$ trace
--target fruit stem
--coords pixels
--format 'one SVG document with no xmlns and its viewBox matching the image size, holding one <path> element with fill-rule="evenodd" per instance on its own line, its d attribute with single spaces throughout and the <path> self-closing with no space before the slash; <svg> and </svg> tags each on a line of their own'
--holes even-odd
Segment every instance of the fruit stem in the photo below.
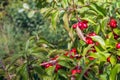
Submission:
<svg viewBox="0 0 120 80">
<path fill-rule="evenodd" d="M 41 63 L 40 66 L 43 66 L 50 63 L 56 63 L 57 62 L 57 58 L 56 60 L 49 60 L 51 61 Z M 73 56 L 77 57 L 81 56 L 77 54 Z"/>
<path fill-rule="evenodd" d="M 40 65 L 43 66 L 50 63 L 54 63 L 58 60 L 49 60 L 51 61 L 41 63 Z"/>
</svg>

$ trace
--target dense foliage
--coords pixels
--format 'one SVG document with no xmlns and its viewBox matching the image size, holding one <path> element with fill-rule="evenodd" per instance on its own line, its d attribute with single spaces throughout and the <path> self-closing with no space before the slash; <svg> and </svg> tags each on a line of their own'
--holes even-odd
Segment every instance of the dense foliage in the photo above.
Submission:
<svg viewBox="0 0 120 80">
<path fill-rule="evenodd" d="M 5 80 L 3 79 L 12 80 L 119 80 L 120 74 L 120 43 L 120 25 L 119 21 L 120 17 L 120 1 L 114 0 L 56 0 L 8 0 L 4 0 L 0 2 L 2 11 L 0 15 L 2 15 L 0 23 L 0 38 L 1 36 L 0 43 L 0 80 Z"/>
</svg>

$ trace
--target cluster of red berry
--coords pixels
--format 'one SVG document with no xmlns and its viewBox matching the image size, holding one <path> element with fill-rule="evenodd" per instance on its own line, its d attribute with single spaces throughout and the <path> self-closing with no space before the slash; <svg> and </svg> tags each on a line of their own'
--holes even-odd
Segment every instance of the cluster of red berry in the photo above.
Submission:
<svg viewBox="0 0 120 80">
<path fill-rule="evenodd" d="M 87 27 L 88 29 L 88 23 L 87 25 L 88 21 L 87 20 L 83 20 L 83 21 L 73 24 L 72 28 L 75 29 L 78 27 L 82 30 L 86 29 Z"/>
<path fill-rule="evenodd" d="M 78 29 L 84 30 L 88 28 L 88 21 L 86 20 L 82 20 L 84 21 L 81 21 L 72 25 L 72 28 L 75 29 L 78 27 L 80 28 Z M 116 34 L 113 30 L 113 29 L 117 28 L 117 22 L 114 18 L 110 18 L 110 20 L 108 24 L 108 25 L 112 30 L 114 37 L 114 39 L 118 39 L 119 37 L 120 36 Z M 94 36 L 96 36 L 96 33 L 92 32 L 93 33 L 89 33 L 85 38 L 86 45 L 87 44 L 94 44 L 94 42 L 91 37 Z M 116 49 L 120 49 L 120 43 L 119 41 L 116 45 Z M 108 62 L 110 62 L 110 60 L 111 54 L 107 59 Z M 97 42 L 95 42 L 95 45 L 97 46 L 100 44 Z M 90 60 L 94 60 L 94 58 L 93 57 L 89 57 Z M 96 52 L 95 48 L 93 51 L 94 52 Z"/>
<path fill-rule="evenodd" d="M 119 37 L 119 35 L 115 34 L 116 33 L 112 30 L 115 28 L 117 28 L 117 21 L 115 19 L 111 18 L 108 24 L 109 26 L 110 27 L 111 27 L 114 37 L 114 39 L 118 39 Z M 116 45 L 116 49 L 120 49 L 120 43 L 119 41 Z M 111 55 L 107 58 L 107 62 L 110 62 Z"/>
<path fill-rule="evenodd" d="M 92 40 L 93 35 L 94 36 L 96 36 L 98 35 L 94 32 L 90 32 L 92 33 L 88 33 L 85 38 L 85 42 L 87 45 L 92 44 L 94 44 L 91 49 L 92 50 L 88 50 L 88 53 L 92 51 L 93 53 L 96 52 L 95 47 L 95 46 L 99 46 L 99 43 Z M 49 58 L 51 59 L 49 60 L 54 62 L 49 62 L 43 65 L 42 65 L 45 69 L 51 67 L 51 66 L 55 66 L 55 72 L 58 72 L 58 70 L 63 68 L 65 66 L 60 66 L 62 65 L 58 64 L 58 60 L 59 56 L 55 56 L 54 58 Z M 77 51 L 76 48 L 72 48 L 71 50 L 66 52 L 64 55 L 65 56 L 70 58 L 73 59 L 73 58 L 78 60 L 82 58 L 82 56 L 78 54 L 77 55 Z M 73 24 L 72 28 L 75 29 L 78 27 L 79 29 L 84 30 L 88 28 L 88 21 L 86 20 L 82 20 L 84 21 L 81 21 L 77 23 Z M 80 74 L 82 70 L 81 66 L 74 66 L 76 67 L 71 70 L 71 75 L 75 77 L 76 74 Z M 111 18 L 108 24 L 111 28 L 112 29 L 116 28 L 117 26 L 117 21 L 115 19 Z M 90 56 L 87 54 L 86 53 L 86 57 L 91 61 L 96 59 L 95 58 Z M 119 41 L 116 45 L 116 49 L 120 49 L 120 43 Z M 114 36 L 114 39 L 117 39 L 119 36 L 113 32 Z M 110 62 L 111 55 L 107 58 L 107 62 Z M 87 70 L 84 75 L 87 75 L 87 71 L 88 72 Z"/>
<path fill-rule="evenodd" d="M 46 63 L 42 65 L 45 69 L 50 67 L 55 66 L 55 72 L 57 72 L 60 68 L 61 70 L 62 66 L 58 64 L 57 60 L 58 56 L 55 56 L 53 59 L 52 57 L 50 61 L 52 61 L 47 63 L 45 62 L 43 63 Z"/>
</svg>

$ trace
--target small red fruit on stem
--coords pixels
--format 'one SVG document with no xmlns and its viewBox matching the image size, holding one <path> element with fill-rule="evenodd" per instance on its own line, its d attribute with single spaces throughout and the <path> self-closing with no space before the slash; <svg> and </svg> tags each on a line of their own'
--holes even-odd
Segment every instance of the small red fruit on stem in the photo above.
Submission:
<svg viewBox="0 0 120 80">
<path fill-rule="evenodd" d="M 71 71 L 72 75 L 74 75 L 78 72 L 76 71 L 78 70 L 74 69 Z"/>
<path fill-rule="evenodd" d="M 86 37 L 86 43 L 89 44 L 93 44 L 93 42 L 92 38 L 88 37 Z"/>
<path fill-rule="evenodd" d="M 86 20 L 82 20 L 84 21 L 78 22 L 78 27 L 82 30 L 86 29 L 87 27 L 88 29 L 88 23 L 87 25 L 88 21 Z"/>
<path fill-rule="evenodd" d="M 77 52 L 76 48 L 72 48 L 69 52 L 67 52 L 63 55 L 68 56 L 71 58 L 74 58 L 77 53 Z"/>
<path fill-rule="evenodd" d="M 76 48 L 72 48 L 70 52 L 73 52 L 75 55 L 77 52 Z"/>
<path fill-rule="evenodd" d="M 96 33 L 94 32 L 92 32 L 88 34 L 89 37 L 94 36 L 96 36 Z"/>
<path fill-rule="evenodd" d="M 110 62 L 110 57 L 111 57 L 110 55 L 107 59 L 107 62 Z"/>
<path fill-rule="evenodd" d="M 119 37 L 119 35 L 118 35 L 114 33 L 113 32 L 114 36 L 114 39 L 118 39 Z"/>
<path fill-rule="evenodd" d="M 95 58 L 93 57 L 88 57 L 90 61 L 91 60 L 95 60 Z"/>
<path fill-rule="evenodd" d="M 56 64 L 55 68 L 55 72 L 57 72 L 60 68 L 61 70 L 62 66 L 58 64 Z"/>
<path fill-rule="evenodd" d="M 50 66 L 54 66 L 50 63 L 47 64 L 43 66 L 46 68 L 49 68 Z"/>
<path fill-rule="evenodd" d="M 79 23 L 76 23 L 72 25 L 72 28 L 75 29 L 77 28 L 78 24 Z"/>
<path fill-rule="evenodd" d="M 111 18 L 108 24 L 111 28 L 116 28 L 117 26 L 117 21 L 115 19 Z"/>
<path fill-rule="evenodd" d="M 119 49 L 120 49 L 120 42 L 116 44 L 116 48 Z"/>
<path fill-rule="evenodd" d="M 81 69 L 74 69 L 71 71 L 72 75 L 74 75 L 78 73 L 78 74 L 81 73 Z"/>
</svg>

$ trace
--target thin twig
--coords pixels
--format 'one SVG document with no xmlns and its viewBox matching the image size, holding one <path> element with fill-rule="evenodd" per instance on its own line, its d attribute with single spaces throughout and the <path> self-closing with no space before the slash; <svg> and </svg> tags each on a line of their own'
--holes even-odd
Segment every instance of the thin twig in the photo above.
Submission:
<svg viewBox="0 0 120 80">
<path fill-rule="evenodd" d="M 49 60 L 51 61 L 41 63 L 40 65 L 43 66 L 50 63 L 54 63 L 58 61 L 56 60 Z"/>
<path fill-rule="evenodd" d="M 56 63 L 58 59 L 54 60 L 49 60 L 51 61 L 41 63 L 40 65 L 43 66 L 50 63 Z M 80 57 L 82 57 L 78 54 L 74 55 L 75 58 Z"/>
</svg>

